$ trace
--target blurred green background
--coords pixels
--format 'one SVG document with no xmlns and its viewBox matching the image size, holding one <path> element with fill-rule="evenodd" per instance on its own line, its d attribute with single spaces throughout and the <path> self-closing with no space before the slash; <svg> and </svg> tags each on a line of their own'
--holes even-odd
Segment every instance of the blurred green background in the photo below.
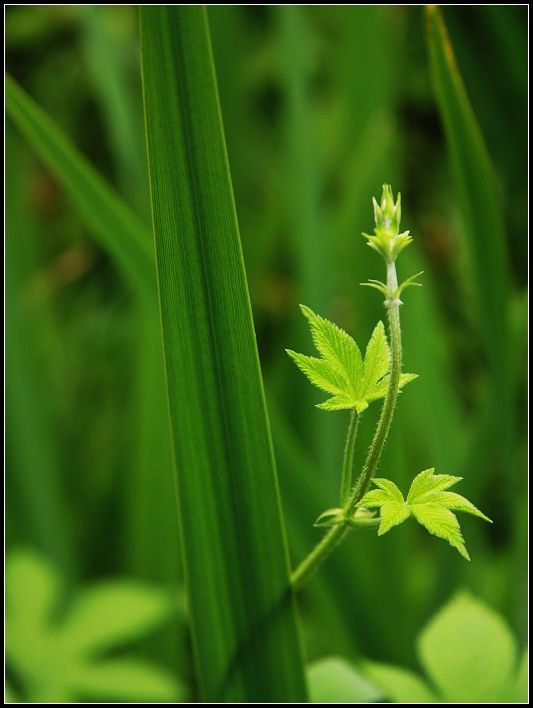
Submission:
<svg viewBox="0 0 533 708">
<path fill-rule="evenodd" d="M 208 8 L 233 183 L 276 453 L 281 492 L 293 563 L 301 559 L 321 535 L 311 524 L 323 509 L 335 506 L 347 415 L 321 412 L 312 406 L 321 400 L 284 354 L 285 347 L 312 354 L 312 345 L 297 304 L 303 302 L 348 330 L 357 341 L 365 342 L 383 311 L 379 296 L 357 284 L 383 275 L 381 263 L 359 234 L 372 228 L 371 199 L 386 181 L 402 192 L 403 222 L 416 240 L 400 263 L 400 278 L 424 269 L 424 289 L 407 291 L 402 312 L 406 370 L 421 374 L 402 397 L 380 471 L 403 487 L 423 468 L 464 477 L 460 490 L 495 521 L 491 527 L 465 517 L 461 522 L 473 562 L 468 563 L 446 545 L 410 523 L 379 539 L 372 533 L 354 532 L 301 594 L 301 615 L 308 658 L 335 653 L 416 667 L 414 638 L 432 613 L 458 588 L 467 588 L 503 614 L 523 644 L 526 636 L 527 524 L 526 431 L 527 249 L 527 9 L 519 6 L 445 7 L 445 17 L 462 75 L 495 168 L 505 221 L 505 282 L 484 283 L 505 301 L 506 325 L 481 315 L 473 257 L 483 267 L 488 252 L 470 249 L 431 82 L 422 6 L 308 7 L 222 6 Z M 46 573 L 62 578 L 52 610 L 60 615 L 88 585 L 107 577 L 136 579 L 136 588 L 154 588 L 170 601 L 167 615 L 123 636 L 142 660 L 177 673 L 185 687 L 173 686 L 175 698 L 194 693 L 187 623 L 182 599 L 178 524 L 162 376 L 158 320 L 148 317 L 62 188 L 8 120 L 7 125 L 6 347 L 7 555 L 18 601 L 33 608 L 46 594 Z M 141 93 L 137 8 L 124 6 L 9 6 L 6 11 L 6 68 L 148 224 L 150 218 Z M 362 424 L 357 454 L 362 458 L 380 407 L 371 407 Z M 507 365 L 496 371 L 491 349 L 507 340 Z M 24 681 L 15 668 L 9 676 L 15 692 L 24 693 Z M 144 613 L 127 597 L 121 607 L 135 619 Z M 27 587 L 21 600 L 17 583 Z"/>
</svg>

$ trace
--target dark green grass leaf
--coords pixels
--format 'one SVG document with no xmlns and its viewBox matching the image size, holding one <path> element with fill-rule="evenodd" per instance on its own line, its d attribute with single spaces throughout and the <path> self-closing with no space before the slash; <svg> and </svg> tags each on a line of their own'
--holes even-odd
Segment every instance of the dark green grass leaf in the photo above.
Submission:
<svg viewBox="0 0 533 708">
<path fill-rule="evenodd" d="M 224 141 L 205 12 L 198 6 L 141 7 L 144 98 L 160 300 L 172 431 L 177 468 L 183 544 L 194 649 L 201 696 L 204 700 L 265 701 L 297 701 L 305 699 L 304 676 L 288 574 L 288 562 L 258 358 Z"/>
<path fill-rule="evenodd" d="M 497 416 L 500 436 L 503 430 L 503 447 L 508 451 L 508 442 L 512 427 L 510 408 L 511 377 L 509 367 L 507 302 L 509 293 L 508 257 L 501 201 L 494 171 L 486 146 L 467 94 L 446 29 L 441 12 L 437 6 L 427 6 L 426 11 L 427 27 L 433 82 L 450 152 L 461 212 L 464 223 L 469 265 L 471 272 L 479 329 L 491 375 L 492 394 L 495 400 L 491 403 L 498 412 Z"/>
</svg>

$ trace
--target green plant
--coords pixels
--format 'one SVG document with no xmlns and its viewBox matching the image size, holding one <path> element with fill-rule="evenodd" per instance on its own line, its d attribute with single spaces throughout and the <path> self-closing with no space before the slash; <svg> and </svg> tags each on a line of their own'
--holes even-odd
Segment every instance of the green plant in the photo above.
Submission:
<svg viewBox="0 0 533 708">
<path fill-rule="evenodd" d="M 299 587 L 314 571 L 351 527 L 377 527 L 379 536 L 412 516 L 431 533 L 446 540 L 469 560 L 458 522 L 453 510 L 463 511 L 491 521 L 464 497 L 446 490 L 462 478 L 448 475 L 434 475 L 434 469 L 424 470 L 414 479 L 406 500 L 393 481 L 375 478 L 394 415 L 398 394 L 403 386 L 414 379 L 416 375 L 402 373 L 402 345 L 400 319 L 401 296 L 406 287 L 421 285 L 415 281 L 421 272 L 398 283 L 396 261 L 399 255 L 412 241 L 408 231 L 400 232 L 401 208 L 400 194 L 395 203 L 390 185 L 384 185 L 380 203 L 373 199 L 375 224 L 374 235 L 363 234 L 369 246 L 384 258 L 386 269 L 386 282 L 373 279 L 363 284 L 378 290 L 383 296 L 388 315 L 390 346 L 387 342 L 383 322 L 378 323 L 367 346 L 364 360 L 355 341 L 339 327 L 302 306 L 302 310 L 309 322 L 314 343 L 321 355 L 320 359 L 287 350 L 292 359 L 313 384 L 333 396 L 316 407 L 328 411 L 351 410 L 341 475 L 340 506 L 321 513 L 315 525 L 332 527 L 322 540 L 292 574 L 293 587 Z M 384 402 L 377 427 L 360 474 L 355 479 L 353 461 L 359 418 L 371 402 L 383 398 Z M 371 509 L 380 508 L 380 518 L 375 518 Z M 378 489 L 366 492 L 372 480 Z"/>
<path fill-rule="evenodd" d="M 527 649 L 519 658 L 517 643 L 506 623 L 492 608 L 465 591 L 455 596 L 431 618 L 418 637 L 417 646 L 419 658 L 429 680 L 413 672 L 400 667 L 373 662 L 364 662 L 359 668 L 386 697 L 396 702 L 467 702 L 471 703 L 498 702 L 526 702 L 528 691 L 528 656 Z"/>
<path fill-rule="evenodd" d="M 177 468 L 180 516 L 192 635 L 202 700 L 265 701 L 300 700 L 305 698 L 303 663 L 289 578 L 289 565 L 256 343 L 224 139 L 205 7 L 141 7 L 142 66 L 147 145 L 163 342 L 172 435 Z"/>
<path fill-rule="evenodd" d="M 116 655 L 117 650 L 124 648 L 153 631 L 169 619 L 176 609 L 170 595 L 142 582 L 126 579 L 102 581 L 83 589 L 68 599 L 67 607 L 63 609 L 65 591 L 62 579 L 52 563 L 33 551 L 21 550 L 11 553 L 6 563 L 6 653 L 8 676 L 15 678 L 10 684 L 11 702 L 72 702 L 85 700 L 148 701 L 172 702 L 186 699 L 184 686 L 177 680 L 173 672 L 130 654 Z"/>
<path fill-rule="evenodd" d="M 189 683 L 191 699 L 241 700 L 279 696 L 305 699 L 296 629 L 301 618 L 307 656 L 318 657 L 307 669 L 308 698 L 315 703 L 396 699 L 403 684 L 406 703 L 460 695 L 435 688 L 432 671 L 422 661 L 428 680 L 389 665 L 397 682 L 371 681 L 345 659 L 363 654 L 407 666 L 412 659 L 406 638 L 447 592 L 471 576 L 518 627 L 522 620 L 525 529 L 523 512 L 523 416 L 518 415 L 516 393 L 523 383 L 527 300 L 520 260 L 526 181 L 516 160 L 506 159 L 514 180 L 507 179 L 500 160 L 523 142 L 516 111 L 500 98 L 506 81 L 513 88 L 525 77 L 520 17 L 515 8 L 446 9 L 467 85 L 473 85 L 471 110 L 438 7 L 425 10 L 433 78 L 458 188 L 455 205 L 428 94 L 419 8 L 377 7 L 269 8 L 209 7 L 216 63 L 212 59 L 201 9 L 145 8 L 160 25 L 159 59 L 144 78 L 156 99 L 145 111 L 153 117 L 151 164 L 164 325 L 181 505 L 183 552 L 177 541 L 175 504 L 152 228 L 144 221 L 148 192 L 142 140 L 137 8 L 7 8 L 7 64 L 17 82 L 7 79 L 5 107 L 24 140 L 8 129 L 7 232 L 9 475 L 8 544 L 30 543 L 60 567 L 68 600 L 70 583 L 113 569 L 166 583 L 181 596 L 181 566 L 185 564 L 191 613 L 177 629 L 171 624 L 134 649 L 163 662 Z M 389 396 L 391 346 L 372 297 L 354 305 L 350 282 L 365 279 L 375 248 L 354 250 L 348 235 L 363 219 L 371 185 L 383 174 L 403 174 L 427 236 L 427 248 L 406 250 L 406 272 L 433 272 L 423 294 L 401 309 L 409 369 L 424 375 L 398 399 L 401 413 L 353 516 L 345 515 L 360 469 L 355 449 L 370 433 L 368 405 Z M 410 515 L 432 527 L 446 520 L 448 541 L 467 553 L 453 511 L 481 512 L 450 490 L 459 478 L 424 470 L 405 495 L 381 474 L 390 468 L 404 493 L 405 469 L 419 469 L 417 457 L 466 477 L 467 495 L 488 505 L 502 473 L 512 475 L 491 515 L 507 521 L 469 541 L 476 568 L 463 563 L 442 544 L 414 543 L 415 525 L 390 535 L 377 555 L 375 534 L 362 531 L 337 551 L 305 593 L 294 623 L 284 529 L 287 525 L 291 554 L 299 560 L 315 541 L 311 522 L 336 490 L 330 475 L 314 473 L 339 465 L 338 424 L 350 416 L 338 507 L 322 513 L 314 526 L 332 529 L 304 569 L 310 572 L 349 528 L 386 530 Z M 84 650 L 58 660 L 51 633 L 38 655 L 24 633 L 39 641 L 44 631 L 32 620 L 15 622 L 9 609 L 9 648 L 19 641 L 20 667 L 10 654 L 8 673 L 14 698 L 79 695 L 80 686 L 59 678 L 61 665 L 83 675 L 87 697 L 150 699 L 150 692 L 134 683 L 135 663 L 105 666 L 104 656 Z M 372 333 L 366 353 L 309 308 L 303 311 L 312 328 L 330 327 L 348 361 L 291 354 L 330 394 L 318 408 L 348 412 L 326 417 L 301 404 L 303 382 L 275 352 L 298 340 L 301 321 L 292 296 L 297 289 L 297 300 L 348 324 L 356 314 L 358 331 Z M 232 298 L 243 285 L 242 267 L 227 267 L 240 244 L 235 221 L 225 208 L 233 198 L 215 105 L 215 63 L 284 508 L 280 514 L 270 443 L 254 446 L 253 430 L 269 437 L 258 373 L 240 365 L 256 356 L 247 296 Z M 26 575 L 16 616 L 24 618 L 40 600 L 39 585 Z M 476 57 L 476 40 L 497 45 L 498 70 L 490 82 L 474 80 L 491 72 L 483 52 Z M 288 605 L 278 626 L 265 611 L 282 589 Z M 72 251 L 83 256 L 82 271 L 56 268 Z M 407 156 L 429 146 L 428 160 L 410 172 Z M 397 76 L 408 43 L 410 71 L 398 90 Z M 193 456 L 180 427 L 191 421 Z M 461 18 L 476 22 L 479 32 L 465 34 Z M 50 198 L 45 210 L 37 197 L 44 183 Z M 398 393 L 416 376 L 400 372 Z M 414 120 L 398 121 L 399 100 Z M 172 165 L 174 141 L 185 149 Z M 25 685 L 44 666 L 36 687 Z M 384 295 L 388 283 L 368 283 Z M 449 681 L 464 683 L 448 666 Z M 164 699 L 164 683 L 151 697 Z M 479 100 L 490 85 L 490 101 Z M 174 299 L 174 286 L 187 296 Z"/>
<path fill-rule="evenodd" d="M 432 616 L 417 637 L 416 648 L 420 663 L 425 672 L 425 676 L 404 667 L 367 660 L 361 660 L 355 664 L 341 657 L 327 656 L 310 663 L 307 672 L 312 702 L 382 702 L 386 700 L 401 703 L 445 703 L 526 702 L 528 694 L 528 654 L 527 649 L 519 656 L 517 642 L 503 618 L 488 605 L 466 592 L 459 592 Z"/>
</svg>

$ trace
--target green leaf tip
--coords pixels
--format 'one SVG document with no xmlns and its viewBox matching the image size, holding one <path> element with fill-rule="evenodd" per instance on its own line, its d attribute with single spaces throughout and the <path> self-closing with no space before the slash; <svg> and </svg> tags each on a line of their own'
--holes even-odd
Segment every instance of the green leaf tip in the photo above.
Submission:
<svg viewBox="0 0 533 708">
<path fill-rule="evenodd" d="M 318 409 L 330 411 L 355 409 L 359 414 L 366 410 L 371 402 L 384 398 L 388 392 L 391 356 L 383 322 L 378 322 L 369 341 L 363 358 L 358 346 L 351 336 L 335 324 L 315 313 L 308 307 L 299 305 L 309 323 L 314 343 L 322 358 L 312 357 L 286 349 L 287 353 L 314 386 L 332 395 L 325 401 L 316 405 Z M 400 387 L 404 386 L 417 376 L 405 373 L 400 376 Z"/>
<path fill-rule="evenodd" d="M 397 300 L 401 303 L 400 296 L 404 289 L 410 286 L 422 287 L 422 283 L 416 282 L 416 278 L 422 275 L 424 271 L 422 271 L 404 280 L 397 288 L 389 289 L 387 285 L 381 281 L 373 279 L 369 279 L 369 281 L 364 283 L 360 283 L 360 285 L 374 288 L 383 294 L 387 302 L 385 303 Z"/>
<path fill-rule="evenodd" d="M 328 509 L 320 514 L 313 525 L 316 527 L 327 527 L 336 525 L 345 522 L 345 510 L 341 507 L 337 508 L 332 508 Z"/>
<path fill-rule="evenodd" d="M 387 263 L 393 263 L 398 256 L 412 241 L 408 230 L 400 234 L 399 230 L 401 218 L 401 196 L 399 192 L 395 202 L 390 184 L 384 184 L 382 192 L 382 196 L 379 204 L 375 198 L 372 199 L 373 204 L 375 224 L 374 235 L 362 234 L 367 240 L 367 244 L 383 256 Z"/>
<path fill-rule="evenodd" d="M 379 488 L 366 492 L 357 507 L 380 509 L 380 523 L 377 535 L 382 535 L 395 526 L 400 524 L 412 515 L 430 533 L 448 541 L 466 559 L 471 560 L 465 546 L 458 520 L 453 512 L 458 511 L 466 512 L 492 523 L 491 519 L 484 514 L 463 496 L 447 490 L 463 478 L 450 475 L 434 475 L 434 467 L 419 473 L 412 482 L 406 500 L 396 484 L 389 480 L 376 478 L 372 481 Z"/>
</svg>

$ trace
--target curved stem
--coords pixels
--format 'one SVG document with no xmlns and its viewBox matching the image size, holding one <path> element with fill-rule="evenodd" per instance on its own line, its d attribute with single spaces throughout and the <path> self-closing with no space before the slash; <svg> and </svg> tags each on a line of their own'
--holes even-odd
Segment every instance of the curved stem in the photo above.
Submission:
<svg viewBox="0 0 533 708">
<path fill-rule="evenodd" d="M 305 559 L 301 563 L 291 575 L 291 583 L 294 589 L 300 587 L 305 581 L 317 568 L 344 536 L 348 529 L 347 524 L 338 524 L 329 530 Z M 351 413 L 345 446 L 341 480 L 341 504 L 345 504 L 349 499 L 353 478 L 353 463 L 355 444 L 357 433 L 359 417 L 354 408 Z"/>
<path fill-rule="evenodd" d="M 365 493 L 372 478 L 376 472 L 380 461 L 384 446 L 393 418 L 399 387 L 402 363 L 402 352 L 400 318 L 399 309 L 401 303 L 399 299 L 392 299 L 398 287 L 395 265 L 393 261 L 387 265 L 387 289 L 390 297 L 385 303 L 388 309 L 388 313 L 391 348 L 391 366 L 389 386 L 386 398 L 382 408 L 380 417 L 363 469 L 346 507 L 347 516 L 355 511 L 357 504 Z"/>
<path fill-rule="evenodd" d="M 322 539 L 309 554 L 291 574 L 291 584 L 294 590 L 299 589 L 331 552 L 342 539 L 348 530 L 347 524 L 339 524 L 334 526 L 326 533 Z"/>
<path fill-rule="evenodd" d="M 394 295 L 398 287 L 395 262 L 387 263 L 387 291 L 389 296 L 385 303 L 388 309 L 391 350 L 391 367 L 388 391 L 382 409 L 377 428 L 368 452 L 363 469 L 354 489 L 345 505 L 345 514 L 347 518 L 355 512 L 357 504 L 365 493 L 372 478 L 375 474 L 380 461 L 384 446 L 392 421 L 398 393 L 402 362 L 401 334 L 399 308 L 401 303 Z M 300 588 L 347 533 L 349 526 L 344 522 L 331 528 L 291 575 L 291 584 L 295 590 Z M 345 492 L 346 476 L 350 475 L 350 485 L 353 466 L 353 452 L 357 427 L 357 416 L 355 410 L 350 421 L 345 449 L 341 487 L 341 495 Z"/>
<path fill-rule="evenodd" d="M 354 468 L 354 457 L 355 445 L 360 417 L 354 408 L 350 415 L 350 421 L 345 446 L 341 477 L 340 496 L 340 504 L 344 506 L 349 500 L 352 489 Z"/>
</svg>

